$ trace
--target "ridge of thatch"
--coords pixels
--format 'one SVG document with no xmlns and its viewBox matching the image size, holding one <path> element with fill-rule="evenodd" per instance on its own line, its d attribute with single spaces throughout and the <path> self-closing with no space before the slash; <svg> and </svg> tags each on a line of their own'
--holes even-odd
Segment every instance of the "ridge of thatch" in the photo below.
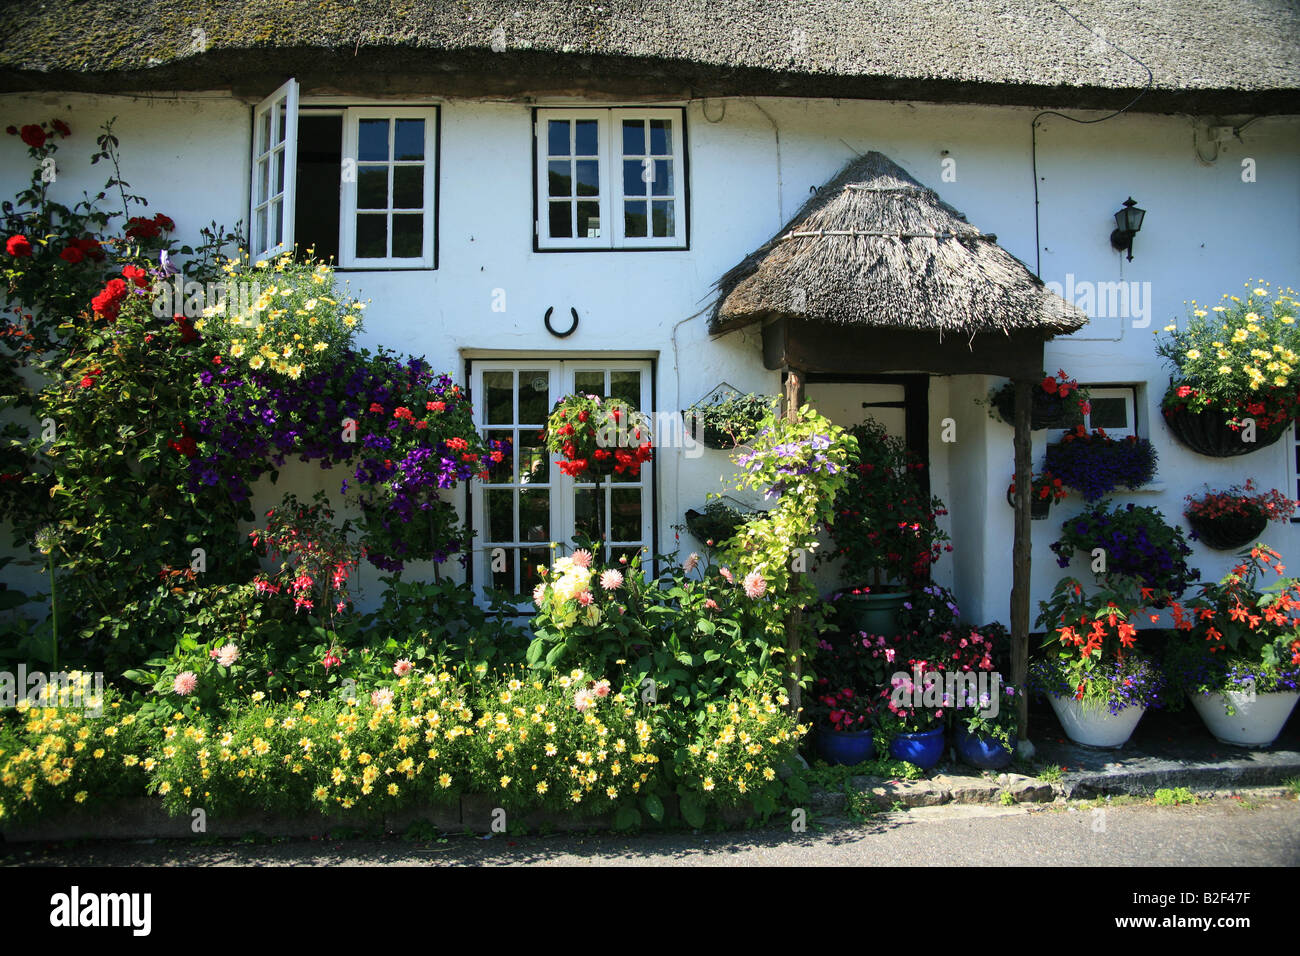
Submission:
<svg viewBox="0 0 1300 956">
<path fill-rule="evenodd" d="M 1300 89 L 1294 54 L 1300 43 L 1300 6 L 1289 0 L 1080 0 L 1066 5 L 1051 0 L 822 0 L 533 0 L 53 0 L 8 4 L 0 28 L 0 90 L 134 91 L 273 87 L 292 74 L 311 89 L 357 92 L 368 82 L 376 95 L 567 95 L 580 90 L 679 97 L 750 95 L 831 97 L 1111 109 L 1125 104 L 1152 82 L 1133 110 L 1159 112 L 1286 114 L 1297 111 Z"/>
<path fill-rule="evenodd" d="M 891 328 L 965 335 L 983 332 L 1037 330 L 1048 336 L 1072 332 L 1086 323 L 1086 314 L 1050 291 L 1026 266 L 996 243 L 996 236 L 982 233 L 960 213 L 878 151 L 853 159 L 812 197 L 777 234 L 720 278 L 709 329 L 715 333 L 780 316 L 846 326 Z"/>
</svg>

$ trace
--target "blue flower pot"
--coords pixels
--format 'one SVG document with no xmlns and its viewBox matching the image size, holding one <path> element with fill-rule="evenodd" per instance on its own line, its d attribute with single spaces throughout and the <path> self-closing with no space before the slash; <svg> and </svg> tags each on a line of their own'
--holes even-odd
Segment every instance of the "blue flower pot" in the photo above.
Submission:
<svg viewBox="0 0 1300 956">
<path fill-rule="evenodd" d="M 966 763 L 979 769 L 992 770 L 1004 769 L 1010 765 L 1013 759 L 1017 738 L 1013 735 L 1011 739 L 1012 749 L 1005 747 L 995 739 L 981 735 L 972 735 L 963 727 L 957 727 L 955 733 L 955 747 L 960 758 Z"/>
<path fill-rule="evenodd" d="M 892 758 L 910 762 L 924 770 L 929 770 L 938 764 L 944 754 L 944 726 L 941 724 L 926 732 L 898 734 L 891 739 L 889 750 Z"/>
<path fill-rule="evenodd" d="M 857 731 L 837 731 L 826 728 L 818 728 L 816 736 L 816 749 L 820 756 L 829 764 L 854 765 L 874 758 L 876 754 L 871 730 Z"/>
</svg>

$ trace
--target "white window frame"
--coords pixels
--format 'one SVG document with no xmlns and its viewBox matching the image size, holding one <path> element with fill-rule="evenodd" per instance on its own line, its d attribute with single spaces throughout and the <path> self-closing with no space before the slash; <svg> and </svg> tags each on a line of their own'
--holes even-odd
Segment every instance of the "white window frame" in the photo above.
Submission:
<svg viewBox="0 0 1300 956">
<path fill-rule="evenodd" d="M 250 212 L 249 227 L 250 253 L 253 261 L 264 261 L 294 248 L 294 205 L 296 200 L 297 128 L 299 105 L 299 84 L 291 78 L 254 108 L 252 138 L 252 160 L 250 176 Z M 276 153 L 283 155 L 285 180 L 283 189 L 275 189 Z M 281 241 L 273 244 L 273 211 L 279 203 L 282 217 Z M 266 243 L 257 242 L 258 214 L 264 211 L 267 218 Z M 259 172 L 264 161 L 267 165 L 267 191 L 264 199 L 259 199 Z M 277 140 L 278 126 L 276 120 L 283 110 L 285 135 L 283 140 Z M 268 142 L 260 139 L 263 117 L 268 117 Z"/>
<path fill-rule="evenodd" d="M 1090 399 L 1103 398 L 1120 398 L 1124 399 L 1130 424 L 1127 429 L 1118 430 L 1106 429 L 1107 435 L 1114 438 L 1121 438 L 1131 436 L 1138 437 L 1137 406 L 1137 387 L 1130 385 L 1083 385 L 1089 391 Z M 1084 415 L 1084 426 L 1089 431 L 1093 430 L 1090 413 Z"/>
<path fill-rule="evenodd" d="M 250 172 L 249 217 L 250 256 L 254 262 L 275 258 L 294 249 L 298 126 L 302 106 L 298 82 L 292 78 L 253 108 L 252 159 Z M 350 157 L 356 166 L 358 123 L 361 118 L 425 119 L 424 236 L 421 258 L 358 258 L 355 254 L 357 177 L 340 176 L 339 268 L 359 270 L 435 269 L 437 258 L 437 179 L 440 174 L 438 107 L 434 104 L 415 106 L 386 106 L 373 104 L 329 107 L 311 112 L 317 115 L 342 115 L 341 157 L 345 165 Z M 283 225 L 282 242 L 257 244 L 257 213 L 265 208 L 268 216 L 267 239 L 273 235 L 270 217 L 276 203 L 282 203 Z M 283 151 L 285 166 L 284 190 L 269 189 L 266 198 L 259 201 L 258 182 L 260 162 L 269 162 L 269 185 L 274 187 L 275 152 Z M 264 150 L 259 139 L 262 117 L 271 115 L 271 141 Z M 277 109 L 285 112 L 285 140 L 275 143 Z M 390 128 L 390 137 L 395 136 L 395 122 Z"/>
<path fill-rule="evenodd" d="M 473 580 L 480 593 L 494 581 L 490 569 L 493 548 L 499 546 L 512 547 L 520 551 L 533 547 L 547 548 L 554 541 L 558 548 L 548 559 L 571 552 L 576 515 L 575 490 L 594 487 L 591 481 L 580 481 L 560 472 L 554 454 L 549 454 L 549 482 L 544 486 L 550 490 L 550 542 L 497 542 L 489 539 L 484 490 L 493 488 L 475 481 L 470 492 L 471 523 L 476 532 L 472 564 Z M 651 417 L 653 362 L 649 359 L 555 359 L 535 361 L 513 358 L 508 360 L 474 359 L 471 364 L 470 387 L 473 399 L 475 424 L 481 434 L 503 426 L 486 423 L 487 405 L 483 383 L 484 371 L 547 371 L 549 387 L 547 413 L 563 395 L 574 394 L 577 373 L 581 371 L 603 371 L 608 382 L 609 372 L 635 370 L 641 373 L 640 410 Z M 607 540 L 607 550 L 641 547 L 653 552 L 654 502 L 653 465 L 652 461 L 643 464 L 638 481 L 626 482 L 605 480 L 602 485 L 606 490 L 602 523 L 608 540 L 611 531 L 612 489 L 640 487 L 641 492 L 641 518 L 640 539 L 636 541 Z M 518 383 L 516 379 L 513 419 L 518 417 Z M 516 486 L 518 473 L 518 452 L 512 448 L 515 459 Z"/>
<path fill-rule="evenodd" d="M 685 111 L 679 108 L 547 108 L 537 108 L 534 118 L 535 192 L 534 234 L 538 250 L 595 249 L 617 250 L 634 249 L 687 249 L 687 208 Z M 597 238 L 577 237 L 549 237 L 548 120 L 580 120 L 597 121 L 599 188 L 598 202 L 602 236 Z M 674 234 L 667 236 L 628 237 L 623 234 L 625 205 L 622 183 L 622 125 L 624 120 L 657 120 L 670 121 L 673 133 L 672 173 L 674 188 L 668 195 L 647 197 L 647 233 L 653 233 L 653 218 L 649 204 L 652 200 L 672 201 L 674 205 Z"/>
<path fill-rule="evenodd" d="M 339 258 L 341 267 L 351 269 L 432 269 L 434 264 L 434 224 L 436 220 L 436 113 L 432 108 L 406 107 L 367 107 L 344 107 L 342 155 L 345 165 L 351 159 L 356 175 L 342 178 L 340 203 Z M 359 122 L 363 119 L 391 119 L 389 131 L 391 156 L 397 119 L 422 119 L 425 124 L 424 158 L 420 164 L 424 166 L 422 211 L 424 215 L 423 255 L 418 259 L 410 257 L 358 258 L 355 253 L 359 170 Z M 390 209 L 389 246 L 392 242 L 391 215 Z M 389 162 L 390 169 L 401 164 L 394 160 Z M 392 199 L 392 182 L 390 173 L 389 195 Z"/>
</svg>

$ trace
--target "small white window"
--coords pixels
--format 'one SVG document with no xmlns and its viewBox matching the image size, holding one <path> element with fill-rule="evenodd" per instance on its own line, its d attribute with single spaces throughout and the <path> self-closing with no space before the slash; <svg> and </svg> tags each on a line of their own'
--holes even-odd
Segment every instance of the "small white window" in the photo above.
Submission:
<svg viewBox="0 0 1300 956">
<path fill-rule="evenodd" d="M 251 194 L 251 240 L 254 259 L 266 259 L 298 247 L 344 268 L 367 269 L 435 268 L 435 225 L 437 112 L 435 107 L 300 107 L 296 81 L 291 80 L 256 107 L 254 114 L 254 151 Z"/>
<path fill-rule="evenodd" d="M 619 109 L 539 109 L 536 116 L 537 171 L 536 194 L 537 218 L 535 225 L 538 249 L 686 248 L 685 155 L 683 112 L 679 109 Z"/>
<path fill-rule="evenodd" d="M 1085 426 L 1089 431 L 1101 427 L 1110 437 L 1119 438 L 1137 435 L 1136 414 L 1136 389 L 1132 386 L 1086 386 L 1090 394 L 1090 410 L 1084 417 Z"/>
</svg>

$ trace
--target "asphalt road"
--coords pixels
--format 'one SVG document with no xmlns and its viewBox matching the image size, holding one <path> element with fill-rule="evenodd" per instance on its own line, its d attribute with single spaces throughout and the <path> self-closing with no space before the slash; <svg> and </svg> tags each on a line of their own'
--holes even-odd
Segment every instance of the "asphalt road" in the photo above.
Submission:
<svg viewBox="0 0 1300 956">
<path fill-rule="evenodd" d="M 782 830 L 634 835 L 450 836 L 419 841 L 401 838 L 204 844 L 178 841 L 87 843 L 66 847 L 19 845 L 0 846 L 0 866 L 443 866 L 458 865 L 567 866 L 575 865 L 652 866 L 931 866 L 1300 866 L 1300 801 L 1278 798 L 1258 802 L 1222 800 L 1195 806 L 1165 807 L 1126 805 L 1103 808 L 948 806 L 877 815 L 866 824 L 810 824 L 804 833 Z"/>
</svg>

